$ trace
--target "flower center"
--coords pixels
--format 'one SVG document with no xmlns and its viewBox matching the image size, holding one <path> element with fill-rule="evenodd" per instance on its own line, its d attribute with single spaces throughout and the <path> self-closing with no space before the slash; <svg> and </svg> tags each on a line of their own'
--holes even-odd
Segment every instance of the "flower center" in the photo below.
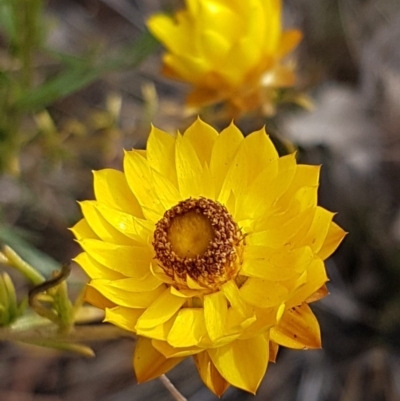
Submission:
<svg viewBox="0 0 400 401">
<path fill-rule="evenodd" d="M 216 289 L 223 283 L 235 276 L 239 268 L 239 256 L 242 240 L 242 235 L 238 227 L 225 207 L 219 203 L 205 198 L 189 199 L 181 202 L 172 208 L 166 211 L 163 217 L 156 225 L 153 243 L 157 259 L 161 267 L 168 276 L 176 281 L 180 286 L 187 287 L 188 276 L 202 286 L 212 289 Z"/>
</svg>

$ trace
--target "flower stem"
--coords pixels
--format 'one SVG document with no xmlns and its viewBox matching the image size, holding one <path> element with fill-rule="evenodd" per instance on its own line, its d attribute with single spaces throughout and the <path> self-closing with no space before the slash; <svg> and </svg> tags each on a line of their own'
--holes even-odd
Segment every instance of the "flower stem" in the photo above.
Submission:
<svg viewBox="0 0 400 401">
<path fill-rule="evenodd" d="M 160 380 L 173 397 L 176 401 L 187 401 L 187 400 L 176 388 L 171 382 L 165 374 L 164 374 L 159 377 Z"/>
</svg>

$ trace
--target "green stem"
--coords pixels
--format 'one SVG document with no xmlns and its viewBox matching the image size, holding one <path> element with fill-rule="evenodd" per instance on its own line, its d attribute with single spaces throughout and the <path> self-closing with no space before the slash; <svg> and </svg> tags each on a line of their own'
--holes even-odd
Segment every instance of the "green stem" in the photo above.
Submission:
<svg viewBox="0 0 400 401">
<path fill-rule="evenodd" d="M 38 285 L 44 282 L 45 278 L 36 270 L 30 265 L 19 257 L 16 252 L 12 250 L 9 246 L 4 246 L 2 254 L 4 255 L 7 260 L 7 264 L 11 267 L 13 267 L 19 271 L 28 279 L 35 285 Z"/>
</svg>

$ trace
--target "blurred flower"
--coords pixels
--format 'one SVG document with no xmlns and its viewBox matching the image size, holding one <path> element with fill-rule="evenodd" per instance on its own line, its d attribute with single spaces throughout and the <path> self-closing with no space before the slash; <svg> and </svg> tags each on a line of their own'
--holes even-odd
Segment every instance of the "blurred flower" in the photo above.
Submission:
<svg viewBox="0 0 400 401">
<path fill-rule="evenodd" d="M 142 382 L 159 376 L 192 354 L 202 380 L 217 395 L 223 394 L 229 384 L 255 393 L 266 371 L 269 360 L 275 360 L 278 345 L 296 348 L 320 348 L 320 335 L 318 322 L 307 304 L 326 295 L 325 283 L 327 279 L 323 260 L 333 253 L 344 236 L 343 230 L 332 221 L 334 214 L 317 205 L 319 166 L 297 165 L 294 154 L 279 157 L 264 128 L 245 137 L 233 123 L 219 134 L 202 120 L 198 120 L 182 135 L 172 136 L 153 127 L 147 143 L 147 151 L 133 150 L 125 153 L 124 172 L 106 169 L 94 173 L 94 188 L 96 200 L 81 202 L 84 218 L 71 229 L 84 251 L 76 259 L 91 278 L 85 298 L 92 304 L 105 309 L 107 321 L 139 335 L 134 358 L 134 365 L 138 381 Z"/>
<path fill-rule="evenodd" d="M 166 76 L 189 83 L 193 88 L 187 99 L 188 106 L 202 106 L 226 101 L 232 115 L 260 108 L 266 114 L 273 114 L 277 88 L 285 88 L 293 86 L 295 82 L 294 64 L 282 61 L 297 45 L 301 38 L 301 32 L 297 30 L 282 31 L 281 20 L 281 0 L 250 0 L 245 2 L 240 0 L 186 0 L 187 9 L 177 12 L 175 16 L 157 15 L 150 18 L 148 22 L 149 29 L 168 49 L 163 58 L 163 72 Z"/>
</svg>

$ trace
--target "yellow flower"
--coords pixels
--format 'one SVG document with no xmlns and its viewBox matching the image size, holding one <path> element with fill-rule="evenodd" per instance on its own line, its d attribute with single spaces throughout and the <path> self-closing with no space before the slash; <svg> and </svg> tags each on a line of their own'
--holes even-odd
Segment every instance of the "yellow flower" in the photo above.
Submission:
<svg viewBox="0 0 400 401">
<path fill-rule="evenodd" d="M 202 380 L 216 395 L 222 395 L 229 384 L 255 393 L 266 371 L 269 360 L 274 360 L 279 345 L 295 348 L 320 348 L 319 325 L 308 304 L 326 294 L 325 285 L 327 278 L 323 261 L 335 250 L 344 236 L 344 231 L 332 221 L 334 214 L 317 205 L 319 166 L 297 165 L 294 153 L 280 158 L 264 128 L 245 137 L 233 123 L 219 134 L 210 126 L 198 119 L 184 133 L 173 136 L 153 127 L 148 140 L 146 151 L 134 150 L 125 152 L 124 173 L 108 168 L 94 173 L 94 189 L 96 200 L 80 202 L 84 217 L 72 230 L 84 251 L 76 259 L 90 277 L 86 298 L 92 304 L 105 309 L 105 320 L 139 335 L 134 357 L 134 366 L 138 382 L 150 380 L 164 373 L 189 356 L 193 356 Z"/>
<path fill-rule="evenodd" d="M 177 12 L 174 17 L 162 14 L 151 17 L 148 22 L 148 28 L 165 46 L 168 52 L 163 57 L 163 72 L 166 76 L 189 83 L 193 88 L 186 101 L 191 106 L 203 106 L 223 101 L 228 103 L 232 114 L 260 108 L 267 114 L 272 112 L 276 88 L 292 87 L 296 81 L 292 63 L 282 61 L 297 45 L 301 38 L 301 32 L 297 30 L 282 31 L 281 20 L 281 0 L 186 0 L 187 9 Z"/>
</svg>

